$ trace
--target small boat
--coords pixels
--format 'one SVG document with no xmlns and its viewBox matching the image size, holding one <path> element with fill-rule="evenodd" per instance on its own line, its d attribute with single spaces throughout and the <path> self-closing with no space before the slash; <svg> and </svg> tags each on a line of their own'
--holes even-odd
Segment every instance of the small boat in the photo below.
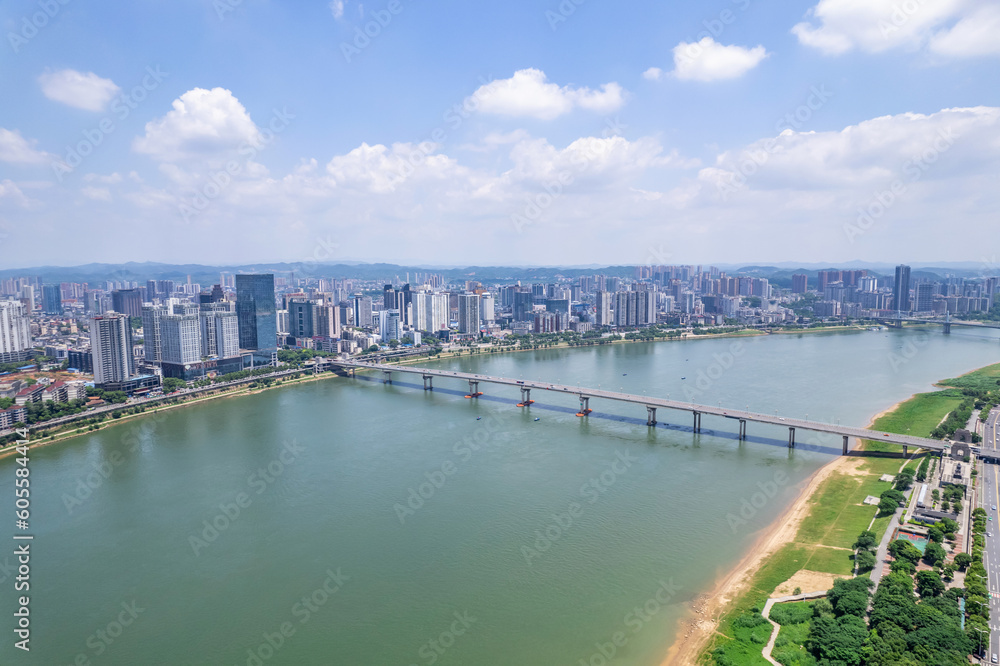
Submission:
<svg viewBox="0 0 1000 666">
<path fill-rule="evenodd" d="M 627 373 L 623 373 L 622 377 L 623 376 L 627 376 Z"/>
<path fill-rule="evenodd" d="M 477 419 L 477 421 L 482 419 L 481 415 L 480 417 L 477 417 L 476 421 Z"/>
<path fill-rule="evenodd" d="M 680 378 L 683 380 L 684 380 L 687 378 L 685 377 Z"/>
<path fill-rule="evenodd" d="M 537 417 L 533 420 L 537 422 L 538 421 L 540 421 L 540 418 L 537 418 Z"/>
</svg>

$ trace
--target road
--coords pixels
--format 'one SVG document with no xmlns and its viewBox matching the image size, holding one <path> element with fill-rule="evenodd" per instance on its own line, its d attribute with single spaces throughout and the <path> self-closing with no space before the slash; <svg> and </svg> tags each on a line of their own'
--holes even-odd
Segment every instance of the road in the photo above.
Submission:
<svg viewBox="0 0 1000 666">
<path fill-rule="evenodd" d="M 816 422 L 773 414 L 765 414 L 717 406 L 702 405 L 667 399 L 623 393 L 612 391 L 529 380 L 524 380 L 444 370 L 353 361 L 328 359 L 329 363 L 347 368 L 366 369 L 387 372 L 399 372 L 503 385 L 535 390 L 541 390 L 587 398 L 595 398 L 626 402 L 653 407 L 713 415 L 731 419 L 757 422 L 784 427 L 887 442 L 903 446 L 923 448 L 938 451 L 942 450 L 947 444 L 943 441 L 869 430 L 865 428 Z"/>
<path fill-rule="evenodd" d="M 987 531 L 995 536 L 986 538 L 986 547 L 984 553 L 984 564 L 987 571 L 991 610 L 989 649 L 985 660 L 989 663 L 993 654 L 1000 655 L 1000 534 L 997 534 L 999 517 L 997 510 L 1000 505 L 1000 465 L 984 461 L 982 477 L 983 481 L 979 503 L 986 511 L 988 516 Z M 1000 454 L 998 436 L 998 420 L 1000 420 L 1000 409 L 993 409 L 985 422 L 982 450 L 984 455 Z"/>
</svg>

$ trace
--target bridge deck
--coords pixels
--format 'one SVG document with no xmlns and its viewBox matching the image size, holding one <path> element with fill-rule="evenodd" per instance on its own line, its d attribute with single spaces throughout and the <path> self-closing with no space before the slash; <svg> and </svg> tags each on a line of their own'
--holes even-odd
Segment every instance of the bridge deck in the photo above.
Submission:
<svg viewBox="0 0 1000 666">
<path fill-rule="evenodd" d="M 938 440 L 874 431 L 864 428 L 824 423 L 728 408 L 712 406 L 618 392 L 531 380 L 522 380 L 453 371 L 354 361 L 330 360 L 331 364 L 351 368 L 397 372 L 488 383 L 548 391 L 585 398 L 599 398 L 648 406 L 702 414 L 706 414 L 791 428 L 884 442 L 904 446 L 938 450 L 945 448 L 946 444 Z"/>
</svg>

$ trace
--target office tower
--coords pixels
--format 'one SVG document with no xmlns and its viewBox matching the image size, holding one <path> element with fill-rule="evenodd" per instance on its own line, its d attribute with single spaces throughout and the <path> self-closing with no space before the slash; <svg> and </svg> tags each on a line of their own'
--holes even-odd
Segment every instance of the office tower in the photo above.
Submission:
<svg viewBox="0 0 1000 666">
<path fill-rule="evenodd" d="M 25 307 L 20 301 L 12 300 L 0 301 L 0 363 L 17 363 L 29 359 L 32 354 L 33 341 L 30 330 L 30 320 Z"/>
<path fill-rule="evenodd" d="M 531 292 L 533 297 L 537 300 L 543 300 L 546 296 L 546 285 L 542 284 L 533 284 L 531 287 Z"/>
<path fill-rule="evenodd" d="M 479 297 L 475 294 L 468 293 L 458 295 L 458 327 L 460 333 L 478 333 L 480 320 L 479 301 Z"/>
<path fill-rule="evenodd" d="M 392 340 L 400 341 L 402 338 L 402 330 L 399 311 L 395 309 L 381 311 L 379 314 L 380 334 L 383 343 L 387 343 Z"/>
<path fill-rule="evenodd" d="M 138 289 L 120 289 L 112 292 L 112 310 L 118 313 L 126 315 L 130 317 L 140 317 L 142 308 L 142 297 Z"/>
<path fill-rule="evenodd" d="M 898 265 L 895 270 L 895 281 L 893 293 L 893 309 L 899 312 L 910 311 L 910 267 L 906 265 Z"/>
<path fill-rule="evenodd" d="M 613 318 L 612 314 L 613 304 L 613 295 L 610 291 L 599 290 L 595 292 L 595 300 L 596 312 L 595 321 L 598 326 L 609 326 L 613 324 Z"/>
<path fill-rule="evenodd" d="M 397 305 L 396 298 L 396 292 L 391 284 L 385 284 L 383 290 L 383 305 L 382 310 L 396 309 Z"/>
<path fill-rule="evenodd" d="M 808 279 L 806 274 L 792 274 L 792 293 L 797 294 L 805 294 L 807 290 Z"/>
<path fill-rule="evenodd" d="M 313 317 L 314 304 L 308 300 L 295 299 L 288 303 L 289 329 L 290 335 L 297 338 L 308 338 L 315 336 Z"/>
<path fill-rule="evenodd" d="M 329 338 L 336 338 L 340 337 L 342 324 L 340 314 L 340 309 L 338 306 L 329 304 L 313 306 L 313 335 Z"/>
<path fill-rule="evenodd" d="M 27 313 L 30 315 L 35 312 L 35 295 L 34 286 L 25 283 L 21 288 L 21 301 L 24 305 Z"/>
<path fill-rule="evenodd" d="M 554 298 L 550 298 L 546 300 L 546 311 L 565 314 L 569 314 L 570 308 L 570 299 Z"/>
<path fill-rule="evenodd" d="M 936 285 L 930 282 L 923 282 L 915 285 L 914 292 L 914 310 L 918 312 L 929 312 L 933 310 L 933 302 Z"/>
<path fill-rule="evenodd" d="M 353 300 L 354 316 L 354 326 L 364 328 L 372 328 L 372 316 L 373 310 L 371 297 L 365 296 L 355 296 Z"/>
<path fill-rule="evenodd" d="M 518 289 L 512 285 L 507 285 L 499 287 L 499 300 L 501 308 L 508 308 L 513 307 L 514 301 L 514 295 Z"/>
<path fill-rule="evenodd" d="M 42 290 L 42 309 L 45 314 L 63 314 L 61 287 L 58 285 L 43 285 Z"/>
<path fill-rule="evenodd" d="M 93 362 L 94 382 L 98 387 L 103 384 L 123 382 L 131 378 L 134 373 L 132 330 L 129 316 L 118 312 L 105 315 L 98 315 L 90 320 L 90 337 Z"/>
<path fill-rule="evenodd" d="M 213 287 L 210 293 L 210 302 L 215 303 L 222 302 L 225 300 L 225 296 L 224 291 L 221 285 L 217 284 L 213 286 Z"/>
<path fill-rule="evenodd" d="M 276 350 L 277 340 L 277 329 L 274 284 L 274 274 L 243 274 L 235 276 L 237 299 L 236 310 L 238 317 L 240 348 L 250 350 Z"/>
<path fill-rule="evenodd" d="M 142 308 L 141 312 L 143 332 L 144 357 L 146 362 L 153 363 L 158 363 L 162 361 L 160 336 L 160 322 L 163 315 L 167 314 L 166 308 L 157 305 L 145 304 Z"/>
<path fill-rule="evenodd" d="M 289 313 L 287 309 L 276 310 L 276 327 L 279 335 L 289 335 Z"/>
<path fill-rule="evenodd" d="M 239 356 L 239 340 L 238 317 L 234 311 L 210 309 L 200 312 L 202 356 L 208 357 L 231 358 Z"/>
<path fill-rule="evenodd" d="M 518 291 L 514 293 L 513 310 L 513 320 L 520 322 L 533 321 L 533 313 L 534 297 L 532 293 L 525 291 Z"/>
<path fill-rule="evenodd" d="M 493 294 L 486 293 L 481 296 L 480 307 L 480 313 L 482 322 L 486 324 L 492 324 L 495 320 L 495 300 Z"/>
<path fill-rule="evenodd" d="M 186 311 L 182 314 L 163 315 L 160 319 L 160 335 L 161 363 L 166 364 L 175 364 L 179 365 L 195 363 L 199 361 L 202 355 L 201 330 L 198 311 Z"/>
</svg>

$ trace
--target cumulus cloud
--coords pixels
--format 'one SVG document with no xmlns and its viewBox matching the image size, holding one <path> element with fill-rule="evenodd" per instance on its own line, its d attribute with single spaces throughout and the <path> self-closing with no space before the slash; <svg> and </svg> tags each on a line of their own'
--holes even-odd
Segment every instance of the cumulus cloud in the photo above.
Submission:
<svg viewBox="0 0 1000 666">
<path fill-rule="evenodd" d="M 0 161 L 18 164 L 37 164 L 50 163 L 53 159 L 51 155 L 34 147 L 34 141 L 29 141 L 22 136 L 19 131 L 0 128 Z"/>
<path fill-rule="evenodd" d="M 112 196 L 109 189 L 89 186 L 80 189 L 81 194 L 89 199 L 97 201 L 112 202 Z"/>
<path fill-rule="evenodd" d="M 38 78 L 43 94 L 50 99 L 77 108 L 95 112 L 103 110 L 115 95 L 120 92 L 119 86 L 109 79 L 102 78 L 92 72 L 83 73 L 70 69 L 55 71 L 47 71 Z"/>
<path fill-rule="evenodd" d="M 1000 9 L 987 0 L 939 0 L 907 3 L 896 0 L 821 0 L 807 15 L 807 20 L 797 24 L 791 29 L 801 43 L 829 55 L 839 55 L 856 49 L 868 53 L 877 53 L 897 48 L 913 51 L 924 48 L 940 55 L 954 57 L 970 57 L 1000 54 L 1000 48 L 996 36 L 1000 23 Z"/>
<path fill-rule="evenodd" d="M 343 0 L 332 0 L 329 5 L 334 18 L 339 19 L 343 17 L 345 4 Z"/>
<path fill-rule="evenodd" d="M 692 43 L 680 42 L 673 50 L 675 68 L 673 73 L 678 79 L 685 80 L 711 81 L 737 78 L 754 68 L 769 55 L 761 44 L 751 49 L 735 45 L 723 45 L 716 42 L 710 37 L 706 36 L 697 42 Z"/>
<path fill-rule="evenodd" d="M 172 110 L 165 115 L 146 124 L 144 136 L 138 137 L 133 141 L 133 149 L 137 152 L 148 155 L 161 162 L 176 162 L 190 160 L 216 161 L 233 155 L 243 146 L 255 146 L 261 143 L 261 134 L 244 107 L 230 90 L 222 88 L 207 89 L 195 88 L 185 93 L 172 103 Z"/>
<path fill-rule="evenodd" d="M 513 117 L 530 117 L 546 120 L 551 120 L 570 112 L 575 108 L 581 108 L 599 113 L 611 113 L 621 108 L 625 102 L 625 92 L 619 84 L 612 82 L 602 85 L 598 91 L 586 87 L 576 88 L 549 82 L 545 73 L 534 68 L 516 71 L 511 78 L 492 81 L 480 87 L 465 102 L 466 109 L 477 109 L 483 113 Z"/>
<path fill-rule="evenodd" d="M 663 75 L 663 70 L 657 67 L 651 67 L 643 72 L 643 77 L 648 80 L 657 81 L 661 79 Z"/>
</svg>

